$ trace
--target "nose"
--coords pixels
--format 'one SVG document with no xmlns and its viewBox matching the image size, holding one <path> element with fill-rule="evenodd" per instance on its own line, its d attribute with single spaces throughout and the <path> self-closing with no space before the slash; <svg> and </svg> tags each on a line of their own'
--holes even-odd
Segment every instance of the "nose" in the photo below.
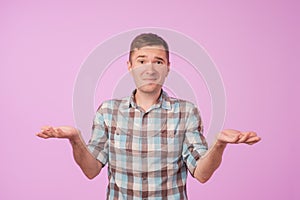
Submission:
<svg viewBox="0 0 300 200">
<path fill-rule="evenodd" d="M 147 66 L 146 71 L 147 74 L 154 74 L 155 72 L 154 66 L 153 63 L 149 63 Z"/>
</svg>

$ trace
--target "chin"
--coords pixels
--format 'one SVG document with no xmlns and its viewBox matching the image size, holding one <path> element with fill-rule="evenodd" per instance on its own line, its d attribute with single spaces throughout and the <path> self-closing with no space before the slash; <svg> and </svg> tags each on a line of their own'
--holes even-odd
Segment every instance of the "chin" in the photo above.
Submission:
<svg viewBox="0 0 300 200">
<path fill-rule="evenodd" d="M 161 90 L 161 86 L 157 84 L 148 84 L 146 85 L 145 85 L 139 88 L 140 91 L 144 93 L 154 93 Z"/>
</svg>

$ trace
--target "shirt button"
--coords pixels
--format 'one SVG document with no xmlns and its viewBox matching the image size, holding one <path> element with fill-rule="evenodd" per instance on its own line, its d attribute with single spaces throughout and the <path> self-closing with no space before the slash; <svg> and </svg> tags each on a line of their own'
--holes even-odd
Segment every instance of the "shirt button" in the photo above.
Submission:
<svg viewBox="0 0 300 200">
<path fill-rule="evenodd" d="M 142 181 L 145 182 L 147 182 L 147 177 L 142 177 Z"/>
<path fill-rule="evenodd" d="M 147 182 L 147 174 L 146 173 L 142 173 L 142 180 L 143 182 Z"/>
</svg>

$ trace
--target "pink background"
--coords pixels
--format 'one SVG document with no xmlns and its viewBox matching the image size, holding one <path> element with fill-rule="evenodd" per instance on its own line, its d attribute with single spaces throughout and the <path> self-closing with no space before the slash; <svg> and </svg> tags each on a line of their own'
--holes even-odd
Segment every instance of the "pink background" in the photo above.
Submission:
<svg viewBox="0 0 300 200">
<path fill-rule="evenodd" d="M 299 5 L 298 1 L 269 0 L 261 1 L 256 0 L 248 1 L 231 0 L 225 1 L 192 1 L 184 3 L 180 1 L 112 1 L 108 2 L 94 1 L 32 1 L 3 0 L 0 5 L 0 50 L 1 128 L 0 151 L 1 156 L 0 173 L 0 199 L 6 200 L 27 199 L 61 200 L 104 199 L 107 181 L 106 169 L 95 179 L 91 181 L 87 180 L 73 161 L 71 148 L 68 141 L 55 139 L 45 141 L 34 136 L 42 125 L 74 125 L 72 105 L 73 87 L 82 62 L 97 45 L 113 35 L 135 28 L 152 26 L 172 29 L 183 33 L 203 45 L 218 67 L 224 81 L 227 97 L 227 113 L 224 128 L 232 128 L 244 130 L 255 130 L 264 139 L 256 146 L 232 145 L 227 148 L 222 165 L 209 182 L 203 185 L 189 177 L 188 192 L 190 199 L 231 199 L 235 200 L 270 199 L 299 199 L 299 149 L 300 129 L 298 125 L 299 109 L 299 54 L 300 50 Z M 209 112 L 203 116 L 207 123 Z"/>
</svg>

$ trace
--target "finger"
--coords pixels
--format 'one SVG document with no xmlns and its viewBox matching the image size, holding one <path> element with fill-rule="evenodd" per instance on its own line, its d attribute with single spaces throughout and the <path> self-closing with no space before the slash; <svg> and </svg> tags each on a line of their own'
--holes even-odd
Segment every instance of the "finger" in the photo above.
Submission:
<svg viewBox="0 0 300 200">
<path fill-rule="evenodd" d="M 48 129 L 52 126 L 42 126 L 41 129 L 41 130 L 45 131 L 43 130 L 50 130 Z"/>
<path fill-rule="evenodd" d="M 51 128 L 50 126 L 49 131 L 53 137 L 57 137 L 55 138 L 59 137 L 59 135 L 57 131 L 57 130 L 52 127 Z"/>
<path fill-rule="evenodd" d="M 257 143 L 259 141 L 254 141 L 256 142 L 245 143 L 248 145 L 252 145 Z"/>
<path fill-rule="evenodd" d="M 46 134 L 52 132 L 50 130 L 50 126 L 45 126 L 41 128 L 41 132 L 46 133 Z"/>
<path fill-rule="evenodd" d="M 50 130 L 45 130 L 41 131 L 41 133 L 50 137 L 51 135 L 52 137 L 52 134 Z"/>
<path fill-rule="evenodd" d="M 63 133 L 62 129 L 58 128 L 56 129 L 57 137 L 63 137 L 64 135 L 64 131 Z"/>
<path fill-rule="evenodd" d="M 55 130 L 54 131 L 53 127 L 49 127 L 46 129 L 41 131 L 42 134 L 43 132 L 43 134 L 48 136 L 49 137 L 56 137 Z"/>
<path fill-rule="evenodd" d="M 221 134 L 219 135 L 219 139 L 224 142 L 227 143 L 236 143 L 239 139 L 240 134 L 238 133 L 228 133 L 225 131 L 221 131 Z"/>
<path fill-rule="evenodd" d="M 249 134 L 249 138 L 252 137 L 253 137 L 257 136 L 256 132 L 250 131 Z"/>
<path fill-rule="evenodd" d="M 48 131 L 49 130 L 51 132 L 55 132 L 55 129 L 53 127 L 49 127 Z"/>
<path fill-rule="evenodd" d="M 240 141 L 241 135 L 240 134 L 238 135 L 233 136 L 231 141 L 233 142 L 231 143 L 238 143 L 239 139 Z"/>
<path fill-rule="evenodd" d="M 250 138 L 244 143 L 250 144 L 251 145 L 256 143 L 260 141 L 262 139 L 260 137 L 256 136 L 251 138 Z"/>
<path fill-rule="evenodd" d="M 255 132 L 251 131 L 247 132 L 242 132 L 242 135 L 245 137 L 241 138 L 240 137 L 241 141 L 239 142 L 245 142 L 249 140 L 251 138 L 257 137 L 257 134 Z"/>
<path fill-rule="evenodd" d="M 36 134 L 38 137 L 46 139 L 50 138 L 50 136 L 48 136 L 48 135 L 41 132 L 40 132 Z"/>
<path fill-rule="evenodd" d="M 239 137 L 238 143 L 244 143 L 248 140 L 250 136 L 250 132 L 245 132 L 247 133 L 242 133 L 240 139 Z"/>
</svg>

